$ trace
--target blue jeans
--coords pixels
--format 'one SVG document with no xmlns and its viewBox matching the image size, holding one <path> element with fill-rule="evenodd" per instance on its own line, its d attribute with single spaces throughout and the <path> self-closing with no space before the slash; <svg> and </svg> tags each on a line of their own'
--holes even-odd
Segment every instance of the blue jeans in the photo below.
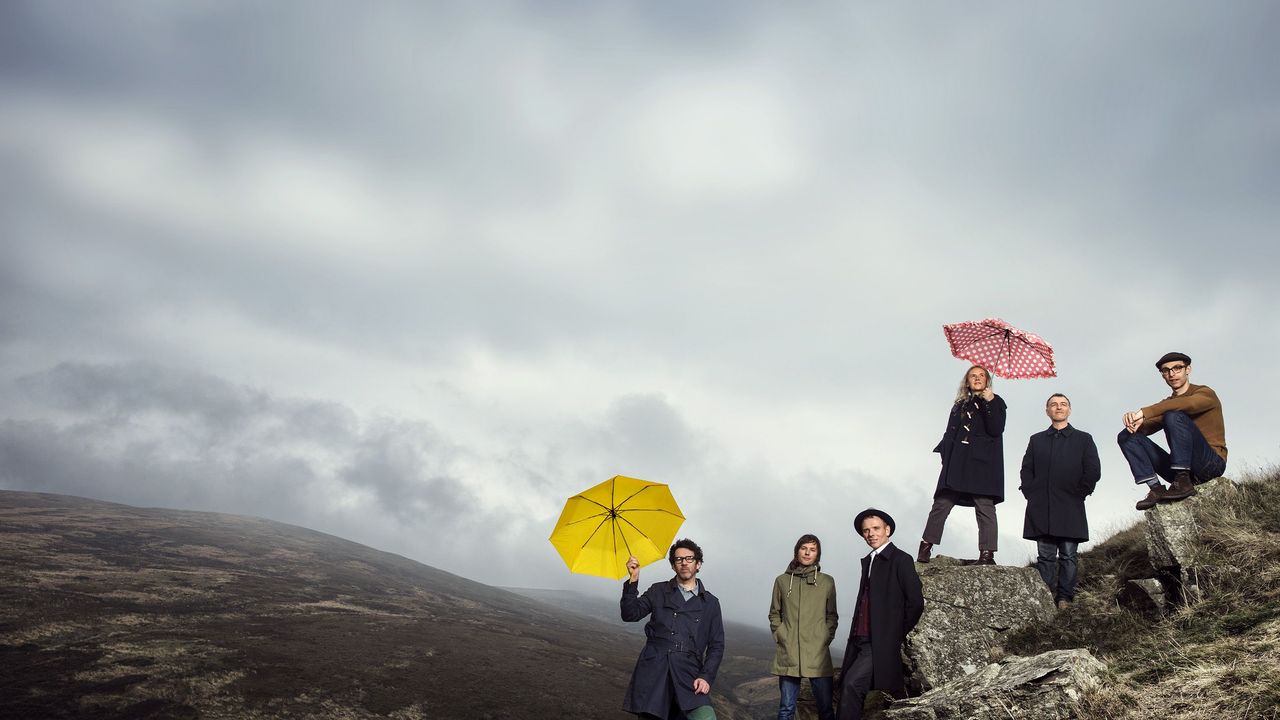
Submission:
<svg viewBox="0 0 1280 720">
<path fill-rule="evenodd" d="M 1040 576 L 1054 595 L 1055 602 L 1061 600 L 1073 601 L 1076 592 L 1078 562 L 1077 549 L 1079 544 L 1075 541 L 1046 536 L 1037 539 L 1037 557 L 1036 566 Z"/>
<path fill-rule="evenodd" d="M 801 686 L 801 678 L 793 676 L 779 676 L 780 702 L 778 714 L 778 720 L 792 720 L 795 716 L 797 700 Z M 809 679 L 818 711 L 820 720 L 834 720 L 835 716 L 832 700 L 833 694 L 833 677 L 811 677 Z"/>
<path fill-rule="evenodd" d="M 1137 484 L 1144 484 L 1158 476 L 1172 483 L 1175 470 L 1189 470 L 1196 484 L 1221 476 L 1225 471 L 1226 461 L 1215 452 L 1187 414 L 1180 411 L 1170 411 L 1163 414 L 1162 419 L 1169 452 L 1160 447 L 1146 435 L 1123 430 L 1118 434 L 1117 441 L 1129 465 Z"/>
</svg>

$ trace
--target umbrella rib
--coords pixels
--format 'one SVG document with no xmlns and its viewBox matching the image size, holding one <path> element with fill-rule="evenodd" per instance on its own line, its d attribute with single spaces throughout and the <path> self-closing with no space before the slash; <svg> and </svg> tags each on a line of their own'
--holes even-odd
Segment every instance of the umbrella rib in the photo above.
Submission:
<svg viewBox="0 0 1280 720">
<path fill-rule="evenodd" d="M 646 485 L 635 492 L 620 502 L 616 503 L 614 506 L 615 509 L 620 509 L 621 507 L 644 491 L 653 487 L 658 487 L 655 485 Z"/>
<path fill-rule="evenodd" d="M 583 542 L 581 547 L 585 548 L 590 541 L 608 521 L 607 515 L 597 526 L 587 538 Z M 616 549 L 616 543 L 615 545 L 615 551 Z"/>
</svg>

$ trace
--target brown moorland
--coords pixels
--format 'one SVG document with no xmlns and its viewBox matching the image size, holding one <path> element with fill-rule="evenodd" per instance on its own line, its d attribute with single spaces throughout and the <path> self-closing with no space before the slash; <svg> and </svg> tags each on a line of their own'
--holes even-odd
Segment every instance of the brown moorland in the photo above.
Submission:
<svg viewBox="0 0 1280 720">
<path fill-rule="evenodd" d="M 62 495 L 0 491 L 0 718 L 371 718 L 629 718 L 619 708 L 638 649 L 637 638 L 624 629 L 329 535 L 271 521 L 240 516 L 133 507 Z M 751 715 L 726 693 L 716 693 L 717 713 L 724 719 Z"/>
</svg>

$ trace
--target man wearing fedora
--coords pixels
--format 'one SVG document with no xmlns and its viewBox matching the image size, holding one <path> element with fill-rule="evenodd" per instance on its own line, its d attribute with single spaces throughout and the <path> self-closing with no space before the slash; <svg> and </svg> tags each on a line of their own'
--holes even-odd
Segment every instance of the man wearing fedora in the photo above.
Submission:
<svg viewBox="0 0 1280 720">
<path fill-rule="evenodd" d="M 1125 427 L 1116 438 L 1121 450 L 1129 464 L 1137 484 L 1146 484 L 1149 488 L 1147 495 L 1135 505 L 1137 510 L 1146 510 L 1161 502 L 1178 501 L 1197 494 L 1195 485 L 1223 475 L 1226 466 L 1227 452 L 1222 406 L 1215 392 L 1209 387 L 1190 383 L 1191 357 L 1179 352 L 1168 352 L 1156 362 L 1156 367 L 1173 393 L 1167 398 L 1149 406 L 1125 413 L 1122 419 Z M 1147 436 L 1163 430 L 1169 448 L 1167 452 Z M 1160 482 L 1161 477 L 1171 484 L 1166 490 Z"/>
<path fill-rule="evenodd" d="M 842 666 L 841 691 L 838 720 L 861 720 L 866 695 L 873 688 L 893 695 L 901 694 L 905 687 L 901 651 L 906 636 L 914 627 L 923 613 L 924 605 L 922 586 L 911 556 L 888 541 L 895 529 L 894 521 L 886 512 L 869 507 L 857 515 L 853 525 L 872 551 L 862 559 L 862 577 Z"/>
</svg>

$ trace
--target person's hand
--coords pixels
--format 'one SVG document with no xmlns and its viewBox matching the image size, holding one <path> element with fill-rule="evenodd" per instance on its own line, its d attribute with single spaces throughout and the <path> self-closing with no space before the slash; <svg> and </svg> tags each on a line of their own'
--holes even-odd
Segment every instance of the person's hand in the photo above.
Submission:
<svg viewBox="0 0 1280 720">
<path fill-rule="evenodd" d="M 985 387 L 980 394 L 983 399 L 989 402 L 994 398 L 994 393 L 990 387 Z"/>
<path fill-rule="evenodd" d="M 1129 412 L 1123 416 L 1124 424 L 1127 430 L 1132 433 L 1136 433 L 1142 424 L 1144 417 L 1144 412 L 1141 409 Z"/>
<path fill-rule="evenodd" d="M 709 694 L 710 690 L 710 685 L 704 678 L 696 678 L 693 683 L 693 689 L 696 694 Z"/>
<path fill-rule="evenodd" d="M 635 556 L 631 556 L 627 561 L 626 566 L 629 576 L 629 582 L 634 583 L 638 582 L 639 576 L 639 561 Z"/>
</svg>

